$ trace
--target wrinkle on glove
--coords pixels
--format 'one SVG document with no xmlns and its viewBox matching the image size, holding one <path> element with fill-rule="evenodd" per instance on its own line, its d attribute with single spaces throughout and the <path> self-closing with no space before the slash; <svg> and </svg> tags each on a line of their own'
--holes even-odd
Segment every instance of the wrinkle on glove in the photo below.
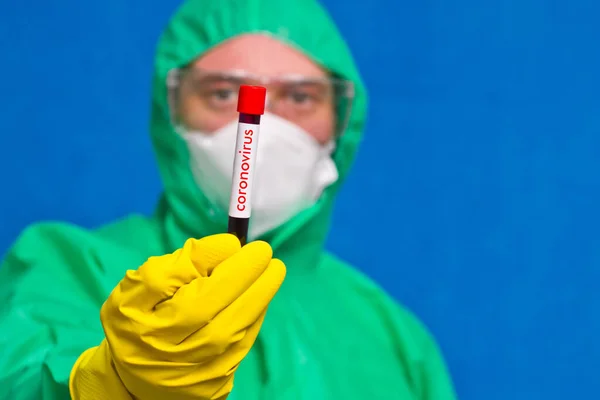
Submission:
<svg viewBox="0 0 600 400">
<path fill-rule="evenodd" d="M 101 399 L 120 400 L 134 400 L 131 396 L 121 381 L 115 369 L 107 342 L 104 340 L 100 346 L 91 348 L 82 353 L 73 367 L 69 383 L 69 388 L 72 400 L 97 400 Z"/>
<path fill-rule="evenodd" d="M 135 398 L 146 399 L 174 398 L 181 399 L 223 399 L 232 391 L 234 372 L 255 341 L 265 316 L 268 305 L 283 281 L 286 268 L 280 260 L 272 259 L 272 249 L 266 242 L 253 242 L 240 249 L 239 240 L 232 235 L 222 234 L 197 240 L 189 239 L 183 248 L 165 256 L 152 257 L 136 271 L 128 271 L 102 308 L 101 316 L 107 341 L 117 373 L 127 389 Z"/>
</svg>

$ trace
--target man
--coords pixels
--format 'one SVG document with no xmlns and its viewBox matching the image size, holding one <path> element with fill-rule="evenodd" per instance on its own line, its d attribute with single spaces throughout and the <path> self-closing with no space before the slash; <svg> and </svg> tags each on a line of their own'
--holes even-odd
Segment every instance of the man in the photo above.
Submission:
<svg viewBox="0 0 600 400">
<path fill-rule="evenodd" d="M 425 328 L 370 281 L 341 260 L 323 251 L 335 195 L 346 177 L 360 141 L 366 110 L 366 95 L 348 49 L 327 14 L 313 0 L 190 0 L 174 15 L 158 45 L 154 76 L 151 129 L 165 190 L 153 217 L 132 216 L 91 232 L 68 224 L 38 224 L 27 229 L 15 243 L 0 269 L 0 398 L 21 399 L 255 399 L 454 399 L 453 390 L 439 351 Z M 236 238 L 225 233 L 236 124 L 236 95 L 240 82 L 267 86 L 267 109 L 262 122 L 250 238 L 252 242 L 242 248 Z"/>
</svg>

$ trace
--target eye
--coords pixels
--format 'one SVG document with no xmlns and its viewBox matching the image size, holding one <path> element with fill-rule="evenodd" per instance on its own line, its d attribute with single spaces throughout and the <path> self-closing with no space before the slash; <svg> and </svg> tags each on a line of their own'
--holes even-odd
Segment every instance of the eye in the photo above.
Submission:
<svg viewBox="0 0 600 400">
<path fill-rule="evenodd" d="M 300 88 L 295 88 L 286 92 L 285 101 L 291 108 L 297 112 L 303 112 L 308 111 L 316 107 L 318 101 L 314 95 L 307 90 L 303 90 Z"/>
<path fill-rule="evenodd" d="M 293 102 L 299 104 L 303 104 L 314 99 L 307 93 L 296 91 L 289 94 L 290 97 Z"/>
<path fill-rule="evenodd" d="M 212 98 L 220 101 L 224 101 L 231 100 L 234 96 L 235 98 L 235 93 L 233 90 L 229 89 L 215 89 L 217 90 L 213 90 L 211 94 L 210 94 Z"/>
<path fill-rule="evenodd" d="M 237 91 L 230 87 L 224 87 L 220 88 L 212 88 L 205 93 L 205 98 L 207 103 L 211 108 L 216 109 L 229 109 L 236 106 L 237 100 Z"/>
</svg>

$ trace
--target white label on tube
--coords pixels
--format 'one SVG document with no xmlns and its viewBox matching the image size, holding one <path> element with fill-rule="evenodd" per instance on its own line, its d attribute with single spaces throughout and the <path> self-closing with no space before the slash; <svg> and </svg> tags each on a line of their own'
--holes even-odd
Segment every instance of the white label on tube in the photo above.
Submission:
<svg viewBox="0 0 600 400">
<path fill-rule="evenodd" d="M 243 123 L 239 123 L 236 143 L 233 172 L 233 177 L 231 194 L 229 212 L 229 216 L 237 218 L 249 218 L 251 214 L 251 197 L 254 175 L 254 171 L 256 164 L 256 154 L 258 146 L 258 138 L 260 125 Z"/>
</svg>

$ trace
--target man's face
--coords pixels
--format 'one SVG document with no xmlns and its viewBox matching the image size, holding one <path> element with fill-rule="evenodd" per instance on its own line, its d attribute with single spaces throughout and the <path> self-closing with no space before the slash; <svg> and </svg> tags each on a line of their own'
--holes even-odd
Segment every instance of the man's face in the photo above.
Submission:
<svg viewBox="0 0 600 400">
<path fill-rule="evenodd" d="M 304 129 L 320 143 L 326 143 L 333 137 L 336 124 L 335 92 L 328 73 L 299 51 L 272 38 L 264 35 L 248 34 L 226 41 L 208 52 L 191 64 L 183 75 L 177 98 L 177 116 L 184 125 L 193 130 L 212 133 L 237 118 L 237 97 L 239 84 L 255 84 L 267 87 L 267 110 L 292 122 Z"/>
</svg>

